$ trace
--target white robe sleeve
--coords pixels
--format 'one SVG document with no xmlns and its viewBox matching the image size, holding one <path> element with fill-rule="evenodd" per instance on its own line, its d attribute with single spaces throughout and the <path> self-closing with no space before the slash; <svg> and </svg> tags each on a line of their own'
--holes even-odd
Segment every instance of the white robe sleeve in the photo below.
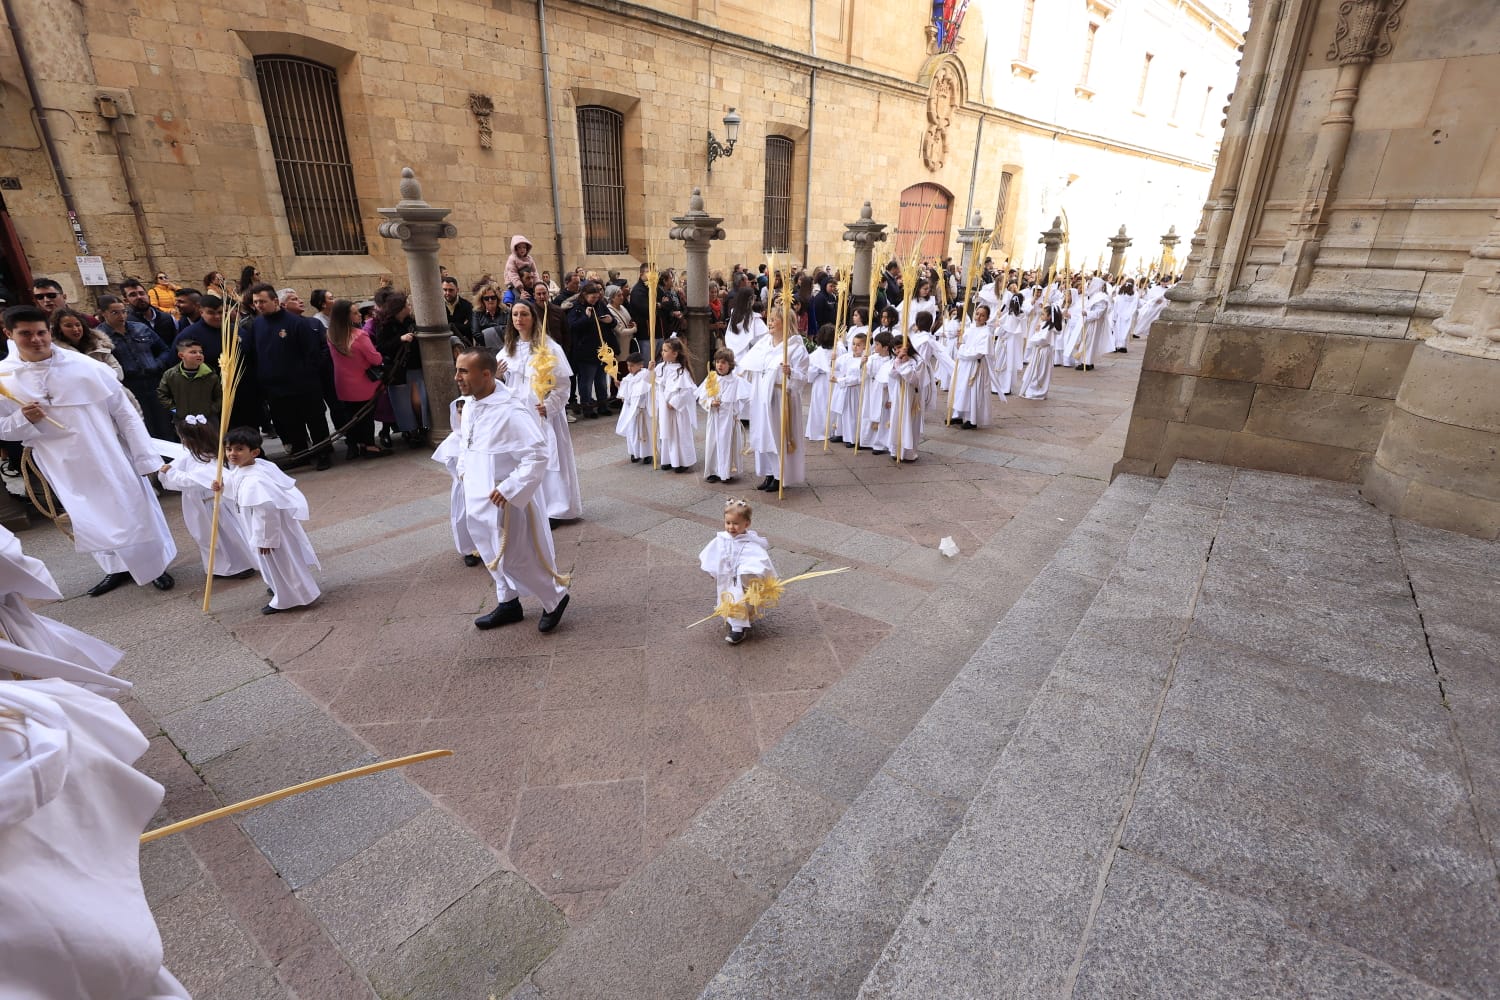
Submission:
<svg viewBox="0 0 1500 1000">
<path fill-rule="evenodd" d="M 160 454 L 152 443 L 142 418 L 128 402 L 129 392 L 117 383 L 107 400 L 106 405 L 112 421 L 136 472 L 141 475 L 147 475 L 158 470 L 162 464 Z"/>
<path fill-rule="evenodd" d="M 242 508 L 250 544 L 256 548 L 275 549 L 280 548 L 282 541 L 281 536 L 280 513 L 274 506 L 265 504 Z"/>
</svg>

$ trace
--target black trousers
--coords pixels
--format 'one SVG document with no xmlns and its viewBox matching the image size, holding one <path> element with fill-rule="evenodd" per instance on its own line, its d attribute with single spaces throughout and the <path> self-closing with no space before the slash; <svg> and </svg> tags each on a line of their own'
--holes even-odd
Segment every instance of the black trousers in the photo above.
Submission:
<svg viewBox="0 0 1500 1000">
<path fill-rule="evenodd" d="M 143 419 L 149 434 L 155 438 L 168 441 L 176 439 L 171 417 L 159 401 L 156 390 L 162 376 L 158 373 L 150 376 L 126 377 L 125 386 L 136 398 L 141 406 Z"/>
<path fill-rule="evenodd" d="M 322 443 L 321 451 L 330 450 L 329 439 L 331 431 L 326 418 L 324 400 L 318 395 L 302 396 L 268 396 L 266 400 L 272 422 L 288 453 L 297 453 L 306 450 L 310 443 Z"/>
</svg>

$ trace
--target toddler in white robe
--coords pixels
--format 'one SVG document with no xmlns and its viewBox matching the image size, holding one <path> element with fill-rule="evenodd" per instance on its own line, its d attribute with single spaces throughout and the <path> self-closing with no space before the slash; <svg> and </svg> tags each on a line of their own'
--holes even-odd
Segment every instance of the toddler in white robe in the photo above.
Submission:
<svg viewBox="0 0 1500 1000">
<path fill-rule="evenodd" d="M 205 572 L 209 569 L 210 542 L 213 536 L 213 483 L 216 472 L 218 422 L 211 424 L 205 415 L 184 415 L 175 422 L 178 435 L 184 446 L 183 454 L 160 469 L 159 478 L 163 487 L 181 492 L 183 522 L 199 547 Z M 243 524 L 236 506 L 227 498 L 222 498 L 213 568 L 216 577 L 244 578 L 256 573 L 256 556 L 245 535 Z"/>
<path fill-rule="evenodd" d="M 302 526 L 309 514 L 305 497 L 295 486 L 295 481 L 275 465 L 261 458 L 261 436 L 254 427 L 233 428 L 226 436 L 226 456 L 235 468 L 226 472 L 224 487 L 227 496 L 238 506 L 250 544 L 258 550 L 258 569 L 272 593 L 272 600 L 261 609 L 265 616 L 312 604 L 321 594 L 311 571 L 321 567 Z"/>
<path fill-rule="evenodd" d="M 662 344 L 662 360 L 656 367 L 656 395 L 660 464 L 662 469 L 680 473 L 688 471 L 697 461 L 695 434 L 697 423 L 697 409 L 695 405 L 697 387 L 692 378 L 686 344 L 673 337 Z"/>
<path fill-rule="evenodd" d="M 745 585 L 755 578 L 774 577 L 775 571 L 769 556 L 769 541 L 750 528 L 752 513 L 749 504 L 742 500 L 732 499 L 725 502 L 724 528 L 700 553 L 700 568 L 715 578 L 715 606 L 726 600 L 741 605 L 745 597 Z M 731 615 L 725 618 L 728 630 L 724 641 L 736 645 L 742 642 L 752 626 L 748 615 Z"/>
<path fill-rule="evenodd" d="M 743 441 L 741 417 L 749 402 L 750 386 L 734 372 L 735 356 L 732 350 L 722 347 L 714 354 L 714 369 L 697 390 L 697 401 L 707 415 L 704 448 L 704 471 L 707 482 L 729 482 L 737 476 Z"/>
<path fill-rule="evenodd" d="M 618 392 L 622 405 L 622 409 L 617 420 L 616 433 L 625 439 L 628 456 L 631 462 L 645 461 L 649 463 L 652 456 L 650 416 L 649 411 L 651 380 L 652 374 L 645 370 L 643 357 L 638 353 L 632 353 L 626 358 L 627 374 L 621 381 Z"/>
<path fill-rule="evenodd" d="M 468 567 L 479 566 L 481 559 L 463 518 L 464 504 L 463 487 L 458 467 L 464 408 L 470 399 L 462 395 L 450 405 L 450 426 L 453 430 L 434 451 L 432 459 L 444 466 L 452 479 L 450 490 L 450 518 L 455 547 Z"/>
</svg>

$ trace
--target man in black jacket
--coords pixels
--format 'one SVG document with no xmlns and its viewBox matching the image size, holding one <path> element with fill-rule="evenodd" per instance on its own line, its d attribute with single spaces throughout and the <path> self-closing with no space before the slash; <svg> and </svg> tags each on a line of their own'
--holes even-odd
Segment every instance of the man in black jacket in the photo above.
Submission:
<svg viewBox="0 0 1500 1000">
<path fill-rule="evenodd" d="M 273 423 L 289 454 L 307 451 L 310 442 L 318 443 L 317 468 L 322 471 L 332 465 L 332 451 L 323 395 L 323 370 L 331 364 L 325 340 L 317 323 L 283 309 L 273 286 L 261 282 L 250 289 L 253 305 L 257 314 L 243 336 L 244 362 L 265 399 Z M 307 456 L 285 467 L 292 468 L 307 464 Z"/>
<path fill-rule="evenodd" d="M 472 329 L 473 304 L 459 294 L 459 285 L 456 277 L 449 275 L 442 278 L 442 291 L 446 309 L 451 336 L 458 338 L 466 346 L 473 346 Z"/>
<path fill-rule="evenodd" d="M 643 344 L 647 342 L 649 327 L 649 313 L 651 296 L 644 279 L 649 266 L 643 263 L 640 267 L 639 278 L 635 285 L 631 288 L 627 305 L 627 309 L 637 330 L 636 339 Z M 621 345 L 625 350 L 631 350 L 627 345 Z"/>
<path fill-rule="evenodd" d="M 142 415 L 149 434 L 159 439 L 170 440 L 174 437 L 170 417 L 157 399 L 156 389 L 165 370 L 174 363 L 175 354 L 170 347 L 171 339 L 164 341 L 148 326 L 131 318 L 125 303 L 115 296 L 103 295 L 97 300 L 105 321 L 95 331 L 108 337 L 113 345 L 112 350 L 124 373 L 124 384 L 141 405 Z"/>
<path fill-rule="evenodd" d="M 131 313 L 130 319 L 152 328 L 163 344 L 170 344 L 175 338 L 178 331 L 176 320 L 169 314 L 156 309 L 151 304 L 148 291 L 140 280 L 128 279 L 121 284 L 122 293 Z"/>
</svg>

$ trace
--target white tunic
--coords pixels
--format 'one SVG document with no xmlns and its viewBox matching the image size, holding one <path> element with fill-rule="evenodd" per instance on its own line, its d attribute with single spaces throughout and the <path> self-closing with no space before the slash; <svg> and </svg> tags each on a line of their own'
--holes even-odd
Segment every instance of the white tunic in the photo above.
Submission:
<svg viewBox="0 0 1500 1000">
<path fill-rule="evenodd" d="M 621 381 L 618 394 L 623 406 L 616 423 L 616 433 L 625 438 L 629 456 L 634 459 L 652 458 L 651 423 L 649 409 L 651 374 L 643 368 L 633 374 L 629 374 Z"/>
<path fill-rule="evenodd" d="M 200 461 L 189 451 L 185 450 L 159 477 L 163 487 L 181 492 L 184 524 L 199 546 L 204 570 L 208 571 L 210 541 L 213 537 L 213 510 L 215 493 L 212 487 L 216 470 L 216 461 Z M 246 539 L 242 520 L 232 501 L 222 497 L 213 570 L 217 577 L 233 576 L 257 566 L 256 554 Z"/>
<path fill-rule="evenodd" d="M 835 364 L 835 381 L 832 400 L 835 413 L 835 433 L 843 439 L 846 444 L 856 444 L 856 438 L 861 432 L 859 411 L 862 401 L 861 387 L 868 389 L 868 367 L 865 356 L 846 353 L 840 355 Z"/>
<path fill-rule="evenodd" d="M 450 496 L 450 517 L 455 548 L 463 556 L 475 554 L 477 550 L 467 531 L 467 524 L 463 517 L 464 505 L 462 484 L 458 472 L 458 463 L 464 410 L 473 398 L 468 396 L 462 396 L 454 400 L 450 407 L 450 427 L 453 431 L 437 447 L 432 456 L 433 460 L 443 465 L 451 477 Z"/>
<path fill-rule="evenodd" d="M 744 599 L 744 583 L 752 579 L 773 576 L 775 572 L 769 554 L 769 542 L 752 529 L 738 536 L 721 531 L 700 553 L 700 568 L 715 579 L 715 606 L 726 597 L 737 603 Z M 749 620 L 744 618 L 725 619 L 731 627 L 742 629 L 749 626 Z"/>
<path fill-rule="evenodd" d="M 697 388 L 688 369 L 683 364 L 663 362 L 657 365 L 656 401 L 657 405 L 660 461 L 663 466 L 690 468 L 697 460 L 695 437 L 697 424 L 697 410 L 695 403 Z"/>
<path fill-rule="evenodd" d="M 992 421 L 991 406 L 991 371 L 993 340 L 990 326 L 970 323 L 958 344 L 958 356 L 952 393 L 952 420 L 969 422 L 981 427 L 989 427 Z"/>
<path fill-rule="evenodd" d="M 545 611 L 553 610 L 568 590 L 556 577 L 555 551 L 541 492 L 549 459 L 548 434 L 529 394 L 514 396 L 498 384 L 495 391 L 466 405 L 458 469 L 464 486 L 464 515 L 467 531 L 495 580 L 497 596 L 502 603 L 515 599 L 523 592 L 539 598 Z M 496 489 L 507 499 L 503 506 L 495 506 L 489 495 Z"/>
<path fill-rule="evenodd" d="M 890 355 L 882 356 L 871 357 L 868 367 L 865 401 L 862 417 L 863 423 L 859 445 L 877 450 L 888 450 L 892 410 L 892 394 L 890 375 L 893 359 Z"/>
<path fill-rule="evenodd" d="M 740 420 L 750 401 L 750 386 L 744 379 L 732 372 L 717 377 L 718 395 L 710 399 L 705 392 L 706 381 L 697 388 L 697 401 L 706 413 L 706 426 L 704 444 L 704 476 L 714 475 L 727 482 L 738 474 L 743 435 Z"/>
<path fill-rule="evenodd" d="M 832 383 L 831 375 L 833 360 L 831 349 L 817 348 L 808 357 L 808 376 L 811 387 L 804 430 L 806 439 L 813 442 L 823 442 L 827 436 L 837 436 L 837 431 L 831 428 L 830 406 Z"/>
<path fill-rule="evenodd" d="M 893 360 L 888 375 L 892 401 L 887 449 L 904 461 L 912 460 L 918 457 L 917 446 L 922 437 L 924 408 L 922 404 L 923 387 L 931 382 L 925 367 L 918 358 L 909 357 L 905 361 Z"/>
<path fill-rule="evenodd" d="M 91 553 L 106 572 L 129 572 L 137 584 L 146 584 L 164 573 L 177 551 L 154 491 L 143 477 L 160 469 L 161 460 L 138 413 L 128 404 L 129 394 L 106 367 L 74 351 L 55 350 L 50 360 L 23 362 L 14 352 L 0 363 L 0 380 L 21 399 L 39 401 L 47 414 L 67 428 L 63 430 L 44 420 L 31 424 L 12 400 L 0 398 L 0 440 L 18 441 L 31 447 L 36 464 L 69 513 L 76 551 Z"/>
<path fill-rule="evenodd" d="M 1116 350 L 1127 346 L 1131 331 L 1137 315 L 1138 299 L 1136 295 L 1119 292 L 1114 297 L 1109 309 L 1109 316 L 1111 349 Z"/>
<path fill-rule="evenodd" d="M 547 517 L 563 520 L 575 520 L 582 516 L 581 490 L 572 440 L 566 417 L 566 408 L 573 372 L 560 345 L 549 340 L 549 350 L 556 360 L 552 373 L 555 381 L 545 400 L 538 400 L 532 386 L 531 342 L 518 339 L 514 354 L 500 353 L 499 358 L 507 367 L 502 379 L 511 393 L 531 402 L 533 406 L 544 404 L 547 411 L 544 421 L 549 453 L 546 474 L 541 488 Z"/>
<path fill-rule="evenodd" d="M 737 364 L 743 360 L 755 343 L 768 335 L 768 329 L 764 319 L 758 314 L 752 314 L 743 327 L 739 328 L 727 326 L 723 337 L 725 347 L 733 352 Z"/>
<path fill-rule="evenodd" d="M 798 431 L 802 424 L 801 388 L 807 380 L 807 352 L 800 336 L 792 336 L 786 342 L 787 359 L 791 374 L 785 397 L 787 402 L 786 438 L 787 450 L 783 467 L 781 459 L 783 382 L 783 347 L 768 336 L 756 344 L 739 367 L 752 382 L 752 394 L 747 410 L 750 448 L 755 452 L 757 475 L 777 477 L 787 486 L 805 483 L 805 443 L 800 441 Z"/>
<path fill-rule="evenodd" d="M 263 459 L 256 459 L 251 464 L 226 471 L 225 489 L 240 511 L 247 539 L 256 550 L 258 569 L 273 594 L 269 606 L 282 610 L 306 606 L 317 600 L 321 593 L 312 571 L 321 567 L 301 523 L 310 517 L 306 499 L 295 486 L 295 481 L 275 465 Z"/>
<path fill-rule="evenodd" d="M 0 717 L 0 997 L 17 1000 L 184 1000 L 188 994 L 162 964 L 162 943 L 140 881 L 138 838 L 163 799 L 163 787 L 132 767 L 149 743 L 116 703 L 62 679 L 0 683 L 0 710 L 13 717 Z"/>
</svg>

